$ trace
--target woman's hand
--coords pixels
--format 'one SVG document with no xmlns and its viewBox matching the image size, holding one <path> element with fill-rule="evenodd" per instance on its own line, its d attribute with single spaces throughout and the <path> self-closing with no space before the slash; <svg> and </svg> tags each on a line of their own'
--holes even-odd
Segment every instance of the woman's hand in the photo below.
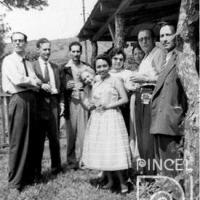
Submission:
<svg viewBox="0 0 200 200">
<path fill-rule="evenodd" d="M 102 105 L 100 104 L 97 108 L 96 106 L 96 110 L 100 112 L 110 109 L 110 106 L 108 105 Z"/>
<path fill-rule="evenodd" d="M 96 109 L 96 107 L 93 103 L 89 103 L 88 108 L 91 112 L 93 110 Z"/>
</svg>

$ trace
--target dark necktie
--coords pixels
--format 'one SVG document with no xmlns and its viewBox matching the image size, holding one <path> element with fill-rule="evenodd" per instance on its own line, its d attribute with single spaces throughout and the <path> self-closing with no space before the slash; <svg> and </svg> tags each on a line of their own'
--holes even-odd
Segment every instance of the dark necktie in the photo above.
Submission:
<svg viewBox="0 0 200 200">
<path fill-rule="evenodd" d="M 48 66 L 47 62 L 43 63 L 45 64 L 44 77 L 45 82 L 48 83 L 50 80 L 49 73 Z"/>
<path fill-rule="evenodd" d="M 26 59 L 24 57 L 22 60 L 24 67 L 26 76 L 28 76 L 28 72 L 26 64 Z"/>
</svg>

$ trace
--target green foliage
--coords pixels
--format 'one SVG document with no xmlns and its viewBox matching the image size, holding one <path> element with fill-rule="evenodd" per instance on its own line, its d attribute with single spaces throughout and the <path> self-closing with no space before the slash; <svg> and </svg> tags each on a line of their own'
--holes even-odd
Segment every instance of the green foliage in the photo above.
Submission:
<svg viewBox="0 0 200 200">
<path fill-rule="evenodd" d="M 0 2 L 3 5 L 7 7 L 12 10 L 12 8 L 20 8 L 25 9 L 27 10 L 31 8 L 36 9 L 42 10 L 44 6 L 48 6 L 48 4 L 47 0 L 14 0 L 16 1 L 10 0 L 4 0 Z"/>
<path fill-rule="evenodd" d="M 10 30 L 10 28 L 8 24 L 4 23 L 5 14 L 0 14 L 0 59 L 1 61 L 4 51 L 5 44 L 3 39 L 4 39 L 5 34 Z"/>
<path fill-rule="evenodd" d="M 13 9 L 11 8 L 21 8 L 27 10 L 31 9 L 29 8 L 35 9 L 42 10 L 44 6 L 48 6 L 47 0 L 1 0 L 0 3 L 1 5 L 5 6 L 11 10 Z M 6 24 L 5 24 L 3 20 L 5 16 L 6 15 L 0 15 L 0 59 L 1 59 L 4 52 L 4 49 L 5 45 L 3 40 L 6 32 L 10 30 L 10 27 Z"/>
</svg>

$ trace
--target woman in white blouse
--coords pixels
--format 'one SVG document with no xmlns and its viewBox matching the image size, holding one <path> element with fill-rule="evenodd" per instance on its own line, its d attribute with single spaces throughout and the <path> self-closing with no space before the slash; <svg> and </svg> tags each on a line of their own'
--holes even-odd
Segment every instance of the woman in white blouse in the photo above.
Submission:
<svg viewBox="0 0 200 200">
<path fill-rule="evenodd" d="M 134 89 L 131 80 L 130 82 L 130 78 L 133 74 L 133 72 L 124 68 L 124 64 L 126 59 L 126 55 L 122 48 L 115 48 L 111 51 L 110 55 L 112 63 L 112 66 L 110 72 L 111 76 L 113 76 L 119 78 L 123 83 L 127 93 L 128 94 L 130 93 L 128 92 Z M 130 114 L 129 105 L 129 101 L 128 103 L 120 107 L 128 132 L 129 134 L 129 118 Z"/>
</svg>

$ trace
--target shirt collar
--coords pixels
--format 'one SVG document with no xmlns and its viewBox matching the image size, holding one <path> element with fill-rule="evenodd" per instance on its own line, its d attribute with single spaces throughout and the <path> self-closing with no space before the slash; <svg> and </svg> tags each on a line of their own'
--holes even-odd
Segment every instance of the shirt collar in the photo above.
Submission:
<svg viewBox="0 0 200 200">
<path fill-rule="evenodd" d="M 49 62 L 48 61 L 44 61 L 40 56 L 38 59 L 39 63 L 41 63 L 45 65 L 46 62 L 48 65 Z"/>
<path fill-rule="evenodd" d="M 70 59 L 65 66 L 65 67 L 69 68 L 73 66 L 74 65 L 72 59 Z"/>
<path fill-rule="evenodd" d="M 166 59 L 168 60 L 170 58 L 172 58 L 170 57 L 174 54 L 174 50 L 171 50 L 171 51 L 167 53 Z"/>
<path fill-rule="evenodd" d="M 18 54 L 15 52 L 13 52 L 13 56 L 15 59 L 20 61 L 21 63 L 25 57 L 24 55 L 23 57 Z"/>
<path fill-rule="evenodd" d="M 71 58 L 65 66 L 65 67 L 69 68 L 73 66 L 74 66 L 74 64 Z M 79 66 L 83 65 L 82 61 L 80 61 L 80 65 Z"/>
</svg>

